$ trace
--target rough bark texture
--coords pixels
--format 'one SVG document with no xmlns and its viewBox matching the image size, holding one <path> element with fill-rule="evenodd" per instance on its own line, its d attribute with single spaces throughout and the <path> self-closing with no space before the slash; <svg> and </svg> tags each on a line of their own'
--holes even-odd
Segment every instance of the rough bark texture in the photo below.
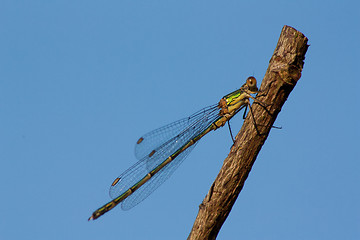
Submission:
<svg viewBox="0 0 360 240">
<path fill-rule="evenodd" d="M 241 129 L 237 135 L 235 143 L 224 163 L 216 179 L 212 185 L 207 195 L 199 207 L 199 212 L 188 239 L 216 239 L 220 229 L 230 212 L 246 180 L 260 150 L 265 141 L 276 118 L 287 98 L 301 76 L 306 52 L 308 47 L 307 43 L 308 39 L 300 32 L 293 28 L 288 26 L 284 26 L 275 50 L 260 88 L 261 92 L 257 95 L 256 99 L 269 105 L 265 108 L 255 103 L 252 106 L 255 125 L 250 112 L 245 120 Z"/>
</svg>

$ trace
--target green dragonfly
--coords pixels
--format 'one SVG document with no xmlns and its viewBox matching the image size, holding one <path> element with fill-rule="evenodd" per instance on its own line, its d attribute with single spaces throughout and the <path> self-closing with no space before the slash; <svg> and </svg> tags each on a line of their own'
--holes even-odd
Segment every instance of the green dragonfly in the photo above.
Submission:
<svg viewBox="0 0 360 240">
<path fill-rule="evenodd" d="M 238 112 L 245 107 L 250 106 L 249 98 L 255 99 L 249 94 L 256 94 L 258 90 L 255 77 L 249 76 L 241 88 L 225 96 L 216 104 L 204 108 L 188 117 L 169 124 L 143 135 L 137 142 L 135 148 L 135 152 L 136 158 L 140 160 L 114 180 L 110 188 L 110 195 L 113 200 L 107 203 L 95 211 L 88 220 L 93 220 L 98 218 L 115 207 L 120 203 L 123 210 L 128 210 L 137 205 L 146 198 L 164 182 L 165 182 L 192 150 L 201 138 L 211 131 L 219 128 L 223 126 Z M 245 108 L 244 117 L 246 112 Z"/>
</svg>

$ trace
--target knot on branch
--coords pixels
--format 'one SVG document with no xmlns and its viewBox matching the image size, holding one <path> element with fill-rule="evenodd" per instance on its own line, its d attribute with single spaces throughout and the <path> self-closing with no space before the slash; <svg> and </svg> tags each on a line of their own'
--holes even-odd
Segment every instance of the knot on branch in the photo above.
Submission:
<svg viewBox="0 0 360 240">
<path fill-rule="evenodd" d="M 282 61 L 281 62 L 281 58 L 277 57 L 276 57 L 272 63 L 270 65 L 270 72 L 277 74 L 280 79 L 286 83 L 290 85 L 295 85 L 297 82 L 301 77 L 301 73 L 302 69 L 297 66 L 293 64 L 289 65 L 289 64 Z"/>
</svg>

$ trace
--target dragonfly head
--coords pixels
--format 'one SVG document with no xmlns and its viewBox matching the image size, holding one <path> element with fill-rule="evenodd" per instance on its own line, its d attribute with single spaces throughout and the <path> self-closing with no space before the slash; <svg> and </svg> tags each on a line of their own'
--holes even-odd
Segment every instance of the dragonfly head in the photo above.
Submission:
<svg viewBox="0 0 360 240">
<path fill-rule="evenodd" d="M 252 94 L 257 93 L 258 91 L 256 78 L 252 76 L 251 76 L 247 78 L 245 85 L 245 89 L 247 90 Z"/>
</svg>

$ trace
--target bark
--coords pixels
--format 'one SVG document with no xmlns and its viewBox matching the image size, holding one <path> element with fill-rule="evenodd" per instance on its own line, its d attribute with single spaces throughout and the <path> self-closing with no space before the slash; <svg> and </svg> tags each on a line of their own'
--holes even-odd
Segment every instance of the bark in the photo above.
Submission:
<svg viewBox="0 0 360 240">
<path fill-rule="evenodd" d="M 257 94 L 256 99 L 263 103 L 267 103 L 266 107 L 262 106 L 258 103 L 254 102 L 252 106 L 253 118 L 250 111 L 245 120 L 241 129 L 237 135 L 235 142 L 218 175 L 211 187 L 207 195 L 199 207 L 199 211 L 188 239 L 216 239 L 220 229 L 230 212 L 249 174 L 258 154 L 266 140 L 276 118 L 286 100 L 300 78 L 304 63 L 305 55 L 308 48 L 307 44 L 308 40 L 302 33 L 293 28 L 288 26 L 284 26 L 273 55 L 270 60 L 268 68 L 260 88 L 260 93 Z"/>
</svg>

